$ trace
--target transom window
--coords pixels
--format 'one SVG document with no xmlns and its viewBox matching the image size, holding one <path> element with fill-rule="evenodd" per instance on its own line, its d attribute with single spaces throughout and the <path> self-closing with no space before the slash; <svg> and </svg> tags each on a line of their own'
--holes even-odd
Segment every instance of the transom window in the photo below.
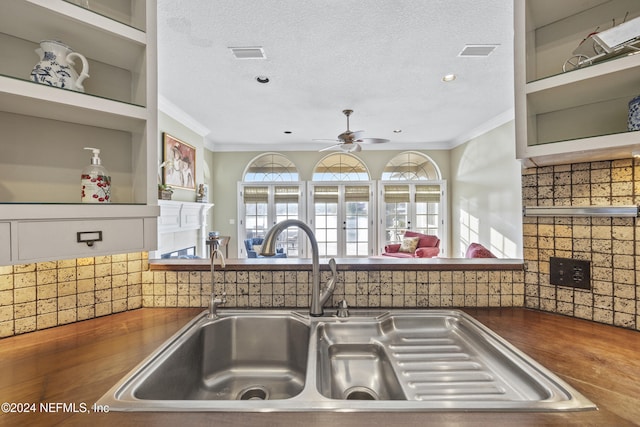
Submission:
<svg viewBox="0 0 640 427">
<path fill-rule="evenodd" d="M 441 180 L 441 175 L 439 169 L 433 161 L 427 156 L 418 152 L 404 152 L 396 156 L 389 161 L 385 167 L 381 179 L 384 180 Z"/>
<path fill-rule="evenodd" d="M 246 169 L 243 178 L 243 182 L 262 182 L 299 181 L 299 174 L 297 168 L 289 159 L 282 155 L 277 153 L 266 153 L 254 159 Z"/>
<path fill-rule="evenodd" d="M 364 181 L 371 179 L 369 173 L 365 165 L 355 156 L 348 154 L 339 153 L 327 156 L 318 163 L 314 171 L 312 181 Z"/>
</svg>

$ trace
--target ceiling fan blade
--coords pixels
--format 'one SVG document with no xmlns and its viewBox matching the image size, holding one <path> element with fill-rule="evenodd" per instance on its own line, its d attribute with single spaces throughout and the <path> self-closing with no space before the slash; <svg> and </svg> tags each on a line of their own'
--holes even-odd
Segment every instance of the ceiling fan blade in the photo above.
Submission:
<svg viewBox="0 0 640 427">
<path fill-rule="evenodd" d="M 387 139 L 377 138 L 360 138 L 362 139 L 357 139 L 356 142 L 367 144 L 372 144 L 387 143 L 391 141 Z"/>
<path fill-rule="evenodd" d="M 330 142 L 339 143 L 343 143 L 340 140 L 336 139 L 312 139 L 312 141 L 325 142 Z"/>
</svg>

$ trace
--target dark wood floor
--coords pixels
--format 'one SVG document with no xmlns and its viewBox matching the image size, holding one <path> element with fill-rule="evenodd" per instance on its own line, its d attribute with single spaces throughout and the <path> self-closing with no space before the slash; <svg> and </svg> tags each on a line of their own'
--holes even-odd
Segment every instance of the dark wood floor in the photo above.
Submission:
<svg viewBox="0 0 640 427">
<path fill-rule="evenodd" d="M 238 426 L 369 426 L 373 425 L 398 426 L 430 425 L 477 426 L 515 425 L 520 426 L 611 426 L 640 425 L 640 332 L 633 331 L 526 309 L 471 309 L 467 311 L 520 349 L 557 374 L 599 406 L 599 411 L 560 413 L 504 413 L 486 412 L 464 413 L 447 412 L 425 413 L 191 413 L 70 413 L 59 407 L 57 413 L 41 413 L 39 402 L 74 404 L 78 411 L 90 406 L 132 368 L 202 309 L 143 309 L 0 340 L 0 402 L 35 404 L 38 408 L 36 413 L 0 413 L 0 426 L 35 426 L 67 425 L 76 426 L 180 426 L 203 425 Z"/>
</svg>

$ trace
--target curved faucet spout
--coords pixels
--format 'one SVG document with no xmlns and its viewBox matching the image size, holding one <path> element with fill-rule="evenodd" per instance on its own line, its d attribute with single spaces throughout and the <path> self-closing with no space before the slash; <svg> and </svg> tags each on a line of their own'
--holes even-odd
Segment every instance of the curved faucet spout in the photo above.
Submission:
<svg viewBox="0 0 640 427">
<path fill-rule="evenodd" d="M 225 259 L 222 253 L 218 248 L 214 248 L 211 253 L 210 259 L 211 281 L 211 293 L 209 307 L 209 312 L 208 316 L 211 320 L 217 317 L 216 311 L 218 306 L 222 304 L 226 303 L 225 293 L 223 291 L 223 295 L 222 299 L 216 298 L 215 291 L 215 260 L 216 258 L 220 259 L 220 265 L 222 269 L 226 266 Z"/>
<path fill-rule="evenodd" d="M 319 265 L 319 255 L 318 244 L 314 234 L 310 227 L 305 223 L 296 219 L 288 219 L 274 225 L 265 235 L 262 247 L 262 255 L 269 256 L 273 256 L 276 251 L 276 243 L 278 235 L 286 229 L 290 227 L 297 227 L 304 231 L 310 242 L 312 254 L 312 283 L 310 311 L 311 316 L 323 316 L 323 305 L 326 301 L 333 291 L 333 286 L 329 287 L 330 283 L 327 283 L 327 287 L 321 296 Z M 335 283 L 335 261 L 333 260 L 333 265 L 331 268 L 334 275 L 333 283 Z"/>
</svg>

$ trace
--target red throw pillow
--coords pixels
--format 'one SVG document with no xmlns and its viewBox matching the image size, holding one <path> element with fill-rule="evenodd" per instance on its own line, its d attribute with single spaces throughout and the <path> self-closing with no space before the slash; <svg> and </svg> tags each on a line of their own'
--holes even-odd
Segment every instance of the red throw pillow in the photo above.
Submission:
<svg viewBox="0 0 640 427">
<path fill-rule="evenodd" d="M 475 243 L 471 243 L 466 253 L 466 258 L 496 258 L 496 256 L 489 250 L 481 244 Z"/>
<path fill-rule="evenodd" d="M 402 244 L 390 244 L 385 246 L 385 252 L 390 253 L 396 253 L 398 252 L 401 245 Z"/>
</svg>

